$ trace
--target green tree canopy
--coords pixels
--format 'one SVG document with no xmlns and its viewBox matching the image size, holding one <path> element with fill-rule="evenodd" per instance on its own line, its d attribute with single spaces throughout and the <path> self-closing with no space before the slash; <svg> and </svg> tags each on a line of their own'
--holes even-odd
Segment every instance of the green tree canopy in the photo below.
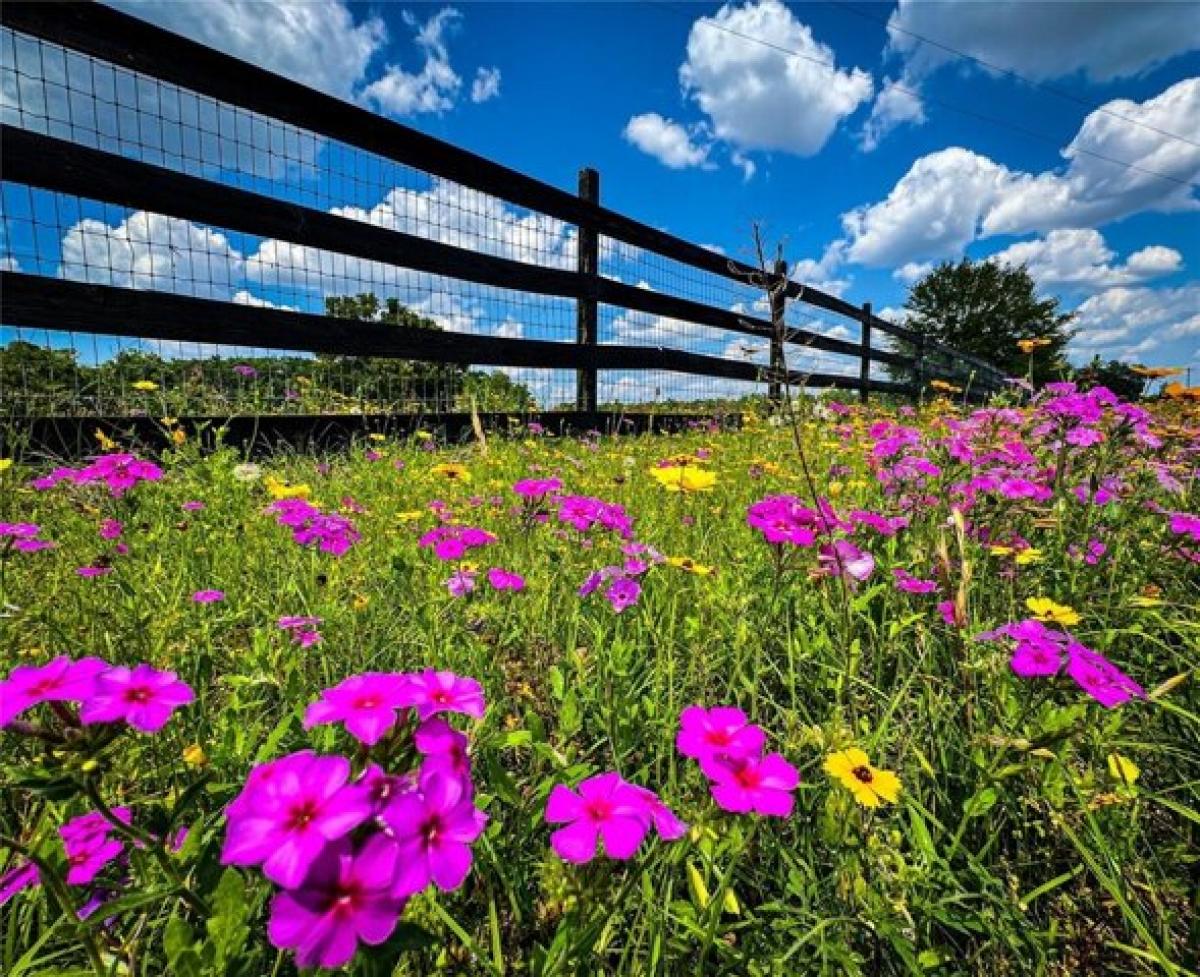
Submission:
<svg viewBox="0 0 1200 977">
<path fill-rule="evenodd" d="M 1025 266 L 1012 267 L 989 261 L 975 262 L 966 257 L 957 263 L 943 262 L 912 286 L 905 307 L 909 314 L 905 326 L 921 336 L 986 359 L 1013 376 L 1029 376 L 1031 355 L 1033 379 L 1036 383 L 1062 376 L 1069 370 L 1063 352 L 1072 334 L 1068 328 L 1074 314 L 1061 311 L 1058 297 L 1042 297 Z M 1026 338 L 1048 341 L 1031 354 L 1021 350 L 1018 343 Z M 912 353 L 910 344 L 900 343 L 903 352 Z"/>
</svg>

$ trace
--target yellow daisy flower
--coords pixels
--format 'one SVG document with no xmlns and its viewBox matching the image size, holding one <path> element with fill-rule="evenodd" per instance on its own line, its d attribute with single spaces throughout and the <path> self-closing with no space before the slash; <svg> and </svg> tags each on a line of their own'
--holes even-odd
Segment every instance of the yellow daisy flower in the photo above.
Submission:
<svg viewBox="0 0 1200 977">
<path fill-rule="evenodd" d="M 714 571 L 713 567 L 700 564 L 688 557 L 667 557 L 667 563 L 672 566 L 677 567 L 687 572 L 700 576 L 706 576 L 711 575 Z"/>
<path fill-rule="evenodd" d="M 865 752 L 855 747 L 830 754 L 825 760 L 823 766 L 825 772 L 850 790 L 856 802 L 865 807 L 876 808 L 885 803 L 896 803 L 902 785 L 894 772 L 874 767 Z"/>
<path fill-rule="evenodd" d="M 716 481 L 716 473 L 691 465 L 684 464 L 679 466 L 657 467 L 649 468 L 649 474 L 665 488 L 669 491 L 690 493 L 711 490 Z"/>
<path fill-rule="evenodd" d="M 263 478 L 263 483 L 272 497 L 277 500 L 297 498 L 308 499 L 312 491 L 308 484 L 290 484 L 271 475 L 267 475 Z"/>
<path fill-rule="evenodd" d="M 1030 565 L 1041 561 L 1043 556 L 1042 552 L 1038 549 L 1032 547 L 1023 550 L 1016 555 L 1015 562 L 1019 565 Z"/>
<path fill-rule="evenodd" d="M 1047 623 L 1056 624 L 1069 627 L 1078 623 L 1082 618 L 1075 610 L 1068 606 L 1058 604 L 1049 598 L 1040 597 L 1026 599 L 1026 606 L 1037 620 Z"/>
<path fill-rule="evenodd" d="M 1140 770 L 1134 762 L 1119 754 L 1111 753 L 1106 756 L 1109 775 L 1112 779 L 1130 786 L 1135 783 L 1140 775 Z"/>
<path fill-rule="evenodd" d="M 148 392 L 152 392 L 158 390 L 159 388 L 158 384 L 152 381 L 146 380 L 140 380 L 132 383 L 132 388 L 139 391 Z"/>
<path fill-rule="evenodd" d="M 440 463 L 431 468 L 432 473 L 443 476 L 449 480 L 467 483 L 471 482 L 471 475 L 466 466 L 460 463 Z"/>
</svg>

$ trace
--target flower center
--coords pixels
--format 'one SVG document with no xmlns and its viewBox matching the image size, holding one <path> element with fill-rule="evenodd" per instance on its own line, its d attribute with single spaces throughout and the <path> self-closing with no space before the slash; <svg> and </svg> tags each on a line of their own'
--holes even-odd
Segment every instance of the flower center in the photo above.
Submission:
<svg viewBox="0 0 1200 977">
<path fill-rule="evenodd" d="M 150 701 L 152 695 L 150 689 L 144 686 L 136 686 L 126 689 L 123 695 L 123 699 L 127 702 L 139 704 L 144 704 Z"/>
<path fill-rule="evenodd" d="M 374 696 L 365 696 L 359 698 L 354 701 L 354 708 L 360 710 L 368 710 L 376 708 L 379 706 L 378 698 Z"/>
<path fill-rule="evenodd" d="M 861 782 L 865 784 L 870 784 L 873 780 L 873 773 L 870 767 L 866 765 L 862 765 L 853 769 L 852 774 Z"/>
<path fill-rule="evenodd" d="M 318 812 L 318 806 L 313 800 L 307 799 L 290 808 L 287 820 L 287 827 L 294 831 L 303 831 L 314 819 Z"/>
<path fill-rule="evenodd" d="M 425 839 L 427 845 L 432 845 L 437 843 L 443 826 L 440 817 L 433 817 L 422 825 L 421 833 Z"/>
</svg>

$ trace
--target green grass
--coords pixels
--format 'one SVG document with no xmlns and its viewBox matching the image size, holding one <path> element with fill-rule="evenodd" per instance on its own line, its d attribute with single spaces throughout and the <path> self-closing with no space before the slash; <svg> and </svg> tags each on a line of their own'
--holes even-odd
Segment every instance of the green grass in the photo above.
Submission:
<svg viewBox="0 0 1200 977">
<path fill-rule="evenodd" d="M 198 457 L 190 441 L 161 460 L 166 477 L 117 499 L 87 488 L 33 492 L 20 465 L 0 474 L 0 520 L 38 522 L 57 550 L 1 557 L 0 673 L 63 653 L 174 669 L 198 694 L 157 736 L 123 735 L 83 751 L 57 750 L 13 733 L 0 734 L 4 783 L 0 833 L 62 869 L 58 824 L 95 806 L 80 791 L 89 782 L 108 805 L 128 804 L 145 826 L 190 825 L 189 840 L 170 865 L 214 912 L 207 921 L 185 903 L 150 851 L 132 851 L 130 879 L 113 904 L 82 926 L 65 917 L 47 887 L 23 892 L 0 909 L 0 971 L 6 974 L 177 973 L 257 975 L 295 972 L 264 935 L 269 885 L 257 872 L 222 868 L 223 811 L 253 764 L 298 749 L 352 752 L 340 729 L 301 729 L 303 710 L 323 689 L 358 671 L 447 668 L 481 680 L 489 713 L 471 733 L 477 787 L 491 822 L 460 891 L 414 898 L 393 941 L 356 957 L 354 974 L 1189 974 L 1197 971 L 1200 804 L 1198 566 L 1172 554 L 1165 517 L 1145 507 L 1197 511 L 1196 481 L 1170 495 L 1146 464 L 1158 459 L 1188 478 L 1198 443 L 1193 432 L 1153 454 L 1107 443 L 1074 456 L 1052 503 L 984 501 L 968 516 L 974 523 L 1023 534 L 1044 558 L 1020 567 L 960 532 L 948 520 L 946 485 L 970 474 L 936 454 L 946 473 L 909 527 L 893 538 L 867 536 L 878 569 L 856 592 L 809 574 L 814 554 L 805 550 L 782 575 L 744 512 L 767 493 L 810 494 L 790 430 L 761 425 L 736 433 L 606 439 L 594 446 L 568 439 L 505 440 L 428 452 L 422 443 L 370 443 L 328 459 L 284 455 L 260 462 L 263 472 L 306 485 L 326 509 L 353 498 L 363 539 L 340 559 L 299 547 L 264 509 L 271 500 L 259 479 L 239 480 L 233 451 Z M 698 767 L 673 749 L 680 710 L 691 704 L 739 704 L 802 773 L 794 815 L 785 821 L 730 815 L 714 806 Z M 550 787 L 610 769 L 657 791 L 693 829 L 678 843 L 646 842 L 633 861 L 567 866 L 551 852 L 542 813 Z M 618 616 L 598 594 L 581 601 L 575 591 L 592 569 L 621 560 L 616 536 L 594 532 L 587 550 L 554 523 L 527 525 L 512 514 L 514 479 L 555 473 L 570 491 L 621 503 L 634 518 L 636 539 L 716 569 L 707 577 L 662 564 L 645 575 L 641 603 Z M 1107 712 L 1067 681 L 1021 680 L 1010 671 L 1006 643 L 972 640 L 979 631 L 1026 617 L 1025 598 L 1048 595 L 1083 615 L 1071 632 L 1155 692 Z M 416 546 L 433 498 L 500 537 L 474 559 L 525 575 L 526 592 L 449 597 L 445 568 Z M 896 511 L 866 467 L 867 422 L 841 440 L 830 422 L 809 420 L 798 430 L 815 489 L 839 507 Z M 869 812 L 821 770 L 827 753 L 854 744 L 902 779 L 900 803 Z M 709 448 L 712 492 L 668 494 L 646 472 L 658 459 Z M 901 594 L 891 583 L 893 566 L 927 577 L 940 565 L 951 597 L 961 587 L 968 627 L 946 627 L 931 596 Z M 1064 488 L 1112 472 L 1127 479 L 1130 495 L 1103 509 L 1077 504 Z M 101 518 L 121 519 L 130 554 L 113 558 L 114 573 L 87 581 L 74 572 L 112 549 L 96 532 Z M 322 644 L 300 650 L 274 624 L 284 613 L 322 616 Z M 1067 547 L 1101 537 L 1109 555 L 1094 567 L 1068 557 Z M 1108 755 L 1131 759 L 1142 773 L 1132 787 L 1110 777 Z M 430 470 L 447 459 L 468 465 L 471 484 L 451 483 Z M 226 591 L 224 603 L 195 606 L 189 595 L 206 587 Z M 1162 602 L 1145 608 L 1129 601 L 1153 585 Z M 207 756 L 202 767 L 181 760 L 192 743 Z M 920 421 L 927 432 L 942 430 L 933 412 Z"/>
</svg>

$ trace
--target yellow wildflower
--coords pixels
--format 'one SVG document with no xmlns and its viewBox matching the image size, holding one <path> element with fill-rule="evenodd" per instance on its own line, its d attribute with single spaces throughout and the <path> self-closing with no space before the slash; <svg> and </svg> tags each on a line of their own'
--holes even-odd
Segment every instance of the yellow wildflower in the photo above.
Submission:
<svg viewBox="0 0 1200 977">
<path fill-rule="evenodd" d="M 398 513 L 396 517 L 399 522 L 404 523 L 412 522 L 420 519 L 426 514 L 426 510 L 409 510 Z"/>
<path fill-rule="evenodd" d="M 1159 598 L 1151 596 L 1136 595 L 1129 598 L 1128 602 L 1131 607 L 1143 609 L 1157 607 L 1163 605 L 1163 600 Z"/>
<path fill-rule="evenodd" d="M 12 467 L 13 463 L 13 459 L 0 458 L 0 474 Z"/>
<path fill-rule="evenodd" d="M 277 500 L 298 498 L 307 499 L 311 493 L 311 487 L 307 484 L 290 484 L 272 475 L 268 475 L 263 478 L 263 483 L 272 497 Z"/>
<path fill-rule="evenodd" d="M 471 482 L 471 475 L 466 466 L 460 463 L 440 463 L 432 467 L 431 472 L 437 475 L 441 475 L 449 480 L 467 483 Z"/>
<path fill-rule="evenodd" d="M 373 432 L 368 435 L 369 440 L 376 442 L 382 442 L 386 441 L 386 437 L 384 434 L 380 433 Z"/>
<path fill-rule="evenodd" d="M 370 602 L 369 596 L 361 594 L 357 594 L 353 599 L 352 606 L 355 611 L 361 611 L 366 609 Z"/>
<path fill-rule="evenodd" d="M 415 436 L 418 440 L 427 441 L 432 440 L 433 436 L 431 433 L 423 430 L 419 430 L 415 432 Z"/>
<path fill-rule="evenodd" d="M 1014 550 L 1011 546 L 998 545 L 994 545 L 989 547 L 990 554 L 996 556 L 1008 556 L 1014 554 Z"/>
<path fill-rule="evenodd" d="M 1031 547 L 1023 550 L 1016 555 L 1015 562 L 1019 565 L 1030 565 L 1041 561 L 1043 556 L 1041 550 Z"/>
<path fill-rule="evenodd" d="M 948 393 L 958 393 L 962 392 L 962 387 L 953 384 L 939 379 L 934 379 L 929 382 L 929 386 L 936 390 Z"/>
<path fill-rule="evenodd" d="M 152 392 L 158 390 L 159 388 L 158 384 L 152 381 L 146 380 L 140 380 L 132 383 L 132 388 L 139 391 L 148 392 Z"/>
<path fill-rule="evenodd" d="M 667 561 L 669 565 L 679 568 L 687 572 L 700 576 L 706 576 L 711 575 L 714 571 L 714 567 L 699 564 L 688 557 L 669 557 Z"/>
<path fill-rule="evenodd" d="M 1021 352 L 1028 354 L 1032 353 L 1036 350 L 1051 345 L 1051 340 L 1047 338 L 1027 338 L 1018 340 L 1017 345 Z"/>
<path fill-rule="evenodd" d="M 97 428 L 94 435 L 101 449 L 105 451 L 110 451 L 114 450 L 118 447 L 117 443 L 110 438 L 99 428 Z"/>
<path fill-rule="evenodd" d="M 823 766 L 825 772 L 850 790 L 856 802 L 865 807 L 876 808 L 883 803 L 896 803 L 902 786 L 897 775 L 893 772 L 874 767 L 865 752 L 855 747 L 830 754 L 825 760 Z"/>
<path fill-rule="evenodd" d="M 185 430 L 181 427 L 171 430 L 171 439 L 176 446 L 181 446 L 186 442 L 187 438 Z"/>
<path fill-rule="evenodd" d="M 690 493 L 710 490 L 716 482 L 716 473 L 691 465 L 685 465 L 662 467 L 654 467 L 648 470 L 651 476 L 669 491 Z"/>
<path fill-rule="evenodd" d="M 1068 627 L 1079 623 L 1081 617 L 1075 610 L 1068 606 L 1058 604 L 1049 598 L 1040 597 L 1026 599 L 1026 605 L 1036 620 Z"/>
<path fill-rule="evenodd" d="M 1128 785 L 1134 784 L 1140 775 L 1140 770 L 1134 762 L 1117 753 L 1110 753 L 1107 757 L 1107 765 L 1109 774 L 1112 779 Z"/>
<path fill-rule="evenodd" d="M 208 763 L 208 759 L 202 747 L 197 743 L 193 743 L 185 748 L 182 752 L 182 758 L 187 765 L 194 767 L 200 767 L 204 766 Z"/>
</svg>

